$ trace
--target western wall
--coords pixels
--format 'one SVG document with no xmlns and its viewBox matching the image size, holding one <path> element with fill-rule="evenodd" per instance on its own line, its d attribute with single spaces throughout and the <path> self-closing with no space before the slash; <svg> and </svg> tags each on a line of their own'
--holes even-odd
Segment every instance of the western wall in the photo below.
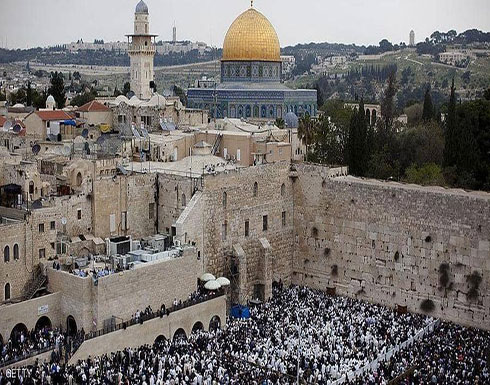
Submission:
<svg viewBox="0 0 490 385">
<path fill-rule="evenodd" d="M 460 190 L 449 190 L 439 187 L 425 187 L 347 177 L 329 178 L 325 167 L 306 164 L 297 164 L 298 178 L 293 184 L 295 236 L 293 282 L 323 289 L 328 287 L 335 288 L 337 293 L 364 299 L 389 306 L 406 306 L 409 311 L 420 312 L 423 300 L 430 300 L 436 307 L 428 314 L 467 325 L 489 329 L 490 305 L 489 277 L 490 273 L 490 194 L 481 192 L 467 192 Z"/>
</svg>

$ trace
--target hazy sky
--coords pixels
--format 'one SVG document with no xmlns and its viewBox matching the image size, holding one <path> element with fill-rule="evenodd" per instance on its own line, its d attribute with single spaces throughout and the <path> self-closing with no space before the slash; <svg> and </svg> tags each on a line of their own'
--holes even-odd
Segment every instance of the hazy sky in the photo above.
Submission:
<svg viewBox="0 0 490 385">
<path fill-rule="evenodd" d="M 281 46 L 291 45 L 301 42 L 321 41 L 366 44 L 376 44 L 384 37 L 395 43 L 407 41 L 410 29 L 415 29 L 417 41 L 422 40 L 435 30 L 446 31 L 453 28 L 459 32 L 473 27 L 490 32 L 490 0 L 272 0 L 255 0 L 255 7 L 267 16 L 278 32 Z M 82 38 L 87 42 L 97 38 L 107 41 L 124 41 L 124 34 L 131 33 L 134 9 L 138 0 L 0 0 L 0 47 L 21 48 L 67 43 Z M 251 5 L 248 0 L 146 0 L 150 11 L 151 32 L 159 35 L 159 39 L 171 40 L 174 20 L 178 29 L 178 39 L 198 40 L 221 47 L 227 29 L 236 16 Z"/>
</svg>

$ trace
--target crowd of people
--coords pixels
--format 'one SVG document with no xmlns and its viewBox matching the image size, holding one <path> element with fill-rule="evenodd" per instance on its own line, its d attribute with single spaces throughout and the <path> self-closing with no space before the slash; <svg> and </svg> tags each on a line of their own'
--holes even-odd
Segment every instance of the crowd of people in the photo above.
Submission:
<svg viewBox="0 0 490 385">
<path fill-rule="evenodd" d="M 52 329 L 48 327 L 44 327 L 37 330 L 33 330 L 29 332 L 24 330 L 14 331 L 8 341 L 4 344 L 0 343 L 0 365 L 11 361 L 17 361 L 38 352 L 53 348 L 58 351 L 65 341 L 65 335 L 58 329 Z"/>
<path fill-rule="evenodd" d="M 430 317 L 411 314 L 399 314 L 388 308 L 353 299 L 328 295 L 323 292 L 301 287 L 294 286 L 287 288 L 275 288 L 272 300 L 251 309 L 251 319 L 231 319 L 224 329 L 197 330 L 187 337 L 180 336 L 172 340 L 158 340 L 151 346 L 147 345 L 81 361 L 69 367 L 57 362 L 37 363 L 26 372 L 21 384 L 133 384 L 156 385 L 179 384 L 207 385 L 220 384 L 295 384 L 298 374 L 301 383 L 330 385 L 345 375 L 369 364 L 382 354 L 405 341 L 433 321 Z M 370 385 L 387 384 L 396 377 L 400 384 L 414 385 L 429 384 L 482 385 L 490 382 L 488 364 L 490 348 L 490 333 L 442 322 L 434 331 L 416 344 L 402 349 L 376 369 L 367 371 L 355 379 L 346 379 L 345 384 L 353 385 L 364 384 Z M 154 314 L 150 307 L 135 315 L 140 318 Z M 0 385 L 9 384 L 8 380 L 0 373 Z"/>
</svg>

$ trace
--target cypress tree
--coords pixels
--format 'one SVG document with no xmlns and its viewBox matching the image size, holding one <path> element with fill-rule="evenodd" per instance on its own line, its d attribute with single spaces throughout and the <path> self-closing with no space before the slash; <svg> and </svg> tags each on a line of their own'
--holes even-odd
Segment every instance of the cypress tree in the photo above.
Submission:
<svg viewBox="0 0 490 385">
<path fill-rule="evenodd" d="M 53 72 L 51 79 L 51 86 L 48 91 L 54 98 L 56 102 L 58 108 L 60 109 L 64 108 L 66 99 L 64 88 L 63 76 L 61 72 Z"/>
<path fill-rule="evenodd" d="M 457 154 L 459 147 L 458 142 L 458 138 L 456 124 L 456 98 L 455 94 L 454 77 L 452 81 L 451 91 L 446 122 L 445 138 L 444 159 L 444 166 L 447 167 L 453 166 L 456 164 Z"/>
<path fill-rule="evenodd" d="M 430 92 L 430 88 L 427 88 L 424 99 L 424 103 L 423 110 L 422 118 L 425 122 L 429 121 L 433 118 L 434 114 L 434 109 Z"/>
</svg>

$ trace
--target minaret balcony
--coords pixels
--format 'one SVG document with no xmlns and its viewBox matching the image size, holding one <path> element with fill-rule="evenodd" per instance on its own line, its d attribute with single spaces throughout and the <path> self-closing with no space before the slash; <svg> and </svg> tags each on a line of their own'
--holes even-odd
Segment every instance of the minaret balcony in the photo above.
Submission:
<svg viewBox="0 0 490 385">
<path fill-rule="evenodd" d="M 128 50 L 128 54 L 136 54 L 140 53 L 147 54 L 153 54 L 153 56 L 156 52 L 156 47 L 153 45 L 141 45 L 129 44 Z"/>
</svg>

